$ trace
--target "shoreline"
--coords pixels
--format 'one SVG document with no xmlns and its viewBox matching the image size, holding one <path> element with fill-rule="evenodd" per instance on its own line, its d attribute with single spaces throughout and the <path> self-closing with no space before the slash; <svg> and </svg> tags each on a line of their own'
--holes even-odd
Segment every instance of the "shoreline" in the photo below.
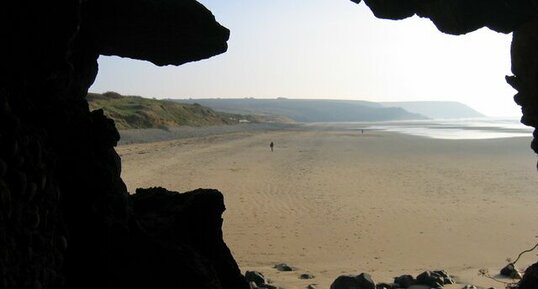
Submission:
<svg viewBox="0 0 538 289">
<path fill-rule="evenodd" d="M 436 120 L 427 120 L 429 121 L 416 122 L 410 127 L 405 127 L 411 122 L 407 121 L 373 122 L 321 122 L 303 123 L 299 122 L 295 123 L 246 123 L 230 125 L 224 125 L 193 127 L 188 126 L 161 128 L 136 129 L 120 130 L 119 131 L 121 137 L 118 145 L 150 143 L 155 142 L 170 141 L 191 138 L 199 138 L 224 135 L 228 134 L 296 130 L 352 131 L 352 132 L 361 130 L 369 132 L 390 133 L 395 133 L 408 136 L 419 137 L 449 141 L 477 140 L 521 138 L 532 137 L 532 130 L 527 127 L 500 127 L 480 125 L 473 125 L 469 126 L 457 125 L 438 129 L 437 134 L 434 129 L 427 133 L 428 125 L 436 124 Z M 458 134 L 452 135 L 446 133 L 446 129 L 460 131 L 466 133 L 458 138 Z M 415 129 L 419 129 L 425 124 L 424 131 L 409 131 L 409 128 Z M 476 137 L 470 137 L 466 132 L 472 133 L 473 131 L 479 135 Z M 458 120 L 452 120 L 452 122 L 458 123 Z M 444 122 L 449 120 L 438 120 Z"/>
</svg>

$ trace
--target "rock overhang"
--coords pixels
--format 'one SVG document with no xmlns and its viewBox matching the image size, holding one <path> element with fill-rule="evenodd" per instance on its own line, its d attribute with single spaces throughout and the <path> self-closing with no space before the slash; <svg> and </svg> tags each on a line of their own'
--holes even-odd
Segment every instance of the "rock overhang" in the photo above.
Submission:
<svg viewBox="0 0 538 289">
<path fill-rule="evenodd" d="M 95 0 L 86 2 L 85 16 L 82 24 L 91 39 L 98 53 L 102 55 L 113 55 L 149 61 L 159 66 L 168 65 L 180 65 L 188 62 L 202 60 L 226 52 L 230 31 L 218 23 L 212 13 L 201 4 L 193 0 Z"/>
<path fill-rule="evenodd" d="M 538 1 L 532 0 L 514 0 L 512 1 L 500 0 L 389 0 L 364 0 L 365 4 L 370 8 L 376 17 L 386 19 L 398 20 L 410 17 L 416 15 L 430 19 L 440 31 L 448 34 L 459 35 L 474 31 L 483 27 L 487 27 L 492 30 L 504 33 L 509 33 L 513 31 L 536 16 L 538 12 Z M 351 0 L 351 1 L 359 4 L 362 0 Z"/>
</svg>

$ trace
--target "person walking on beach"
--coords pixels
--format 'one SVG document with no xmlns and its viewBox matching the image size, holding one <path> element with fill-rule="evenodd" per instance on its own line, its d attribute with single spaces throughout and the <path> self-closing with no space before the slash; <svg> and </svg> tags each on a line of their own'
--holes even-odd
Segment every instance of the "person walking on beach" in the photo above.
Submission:
<svg viewBox="0 0 538 289">
<path fill-rule="evenodd" d="M 274 144 L 272 141 L 270 144 L 270 149 L 272 153 L 273 151 Z"/>
</svg>

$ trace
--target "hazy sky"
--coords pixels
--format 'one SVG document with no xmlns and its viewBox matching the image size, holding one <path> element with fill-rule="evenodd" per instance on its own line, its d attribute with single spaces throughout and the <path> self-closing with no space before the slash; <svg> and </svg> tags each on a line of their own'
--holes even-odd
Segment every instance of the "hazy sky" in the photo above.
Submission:
<svg viewBox="0 0 538 289">
<path fill-rule="evenodd" d="M 400 21 L 378 20 L 363 3 L 357 5 L 348 0 L 201 0 L 203 4 L 211 10 L 219 22 L 231 30 L 228 52 L 210 59 L 178 66 L 158 67 L 148 62 L 101 56 L 99 60 L 99 74 L 90 91 L 97 92 L 114 91 L 124 94 L 160 98 L 239 98 L 244 97 L 267 98 L 283 97 L 292 98 L 351 99 L 377 101 L 446 100 L 460 101 L 488 115 L 495 116 L 519 116 L 519 108 L 512 100 L 515 91 L 505 83 L 504 76 L 510 73 L 510 35 L 500 34 L 484 29 L 459 37 L 441 34 L 430 21 L 416 17 Z"/>
</svg>

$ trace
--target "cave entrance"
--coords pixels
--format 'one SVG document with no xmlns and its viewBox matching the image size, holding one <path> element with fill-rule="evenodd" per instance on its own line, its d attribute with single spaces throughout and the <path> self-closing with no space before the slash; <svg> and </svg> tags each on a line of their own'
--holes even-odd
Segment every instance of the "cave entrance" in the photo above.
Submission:
<svg viewBox="0 0 538 289">
<path fill-rule="evenodd" d="M 123 177 L 130 189 L 158 185 L 182 192 L 202 187 L 220 189 L 225 196 L 227 207 L 224 226 L 225 239 L 243 269 L 262 271 L 278 284 L 299 287 L 313 282 L 326 287 L 341 273 L 371 272 L 378 280 L 390 280 L 394 275 L 415 274 L 425 270 L 446 269 L 476 284 L 488 281 L 475 277 L 480 268 L 502 266 L 504 259 L 529 246 L 529 229 L 538 221 L 532 204 L 536 203 L 534 162 L 527 147 L 532 136 L 501 138 L 463 138 L 463 133 L 473 131 L 513 133 L 522 128 L 489 126 L 484 122 L 472 125 L 431 119 L 402 124 L 338 123 L 276 126 L 254 126 L 235 131 L 192 133 L 192 137 L 144 144 L 125 144 L 118 148 L 124 167 Z M 259 8 L 239 17 L 217 3 L 212 10 L 232 31 L 229 51 L 225 55 L 179 68 L 158 68 L 148 64 L 112 58 L 100 59 L 101 70 L 94 87 L 97 92 L 116 90 L 122 93 L 152 97 L 195 99 L 197 103 L 206 97 L 277 98 L 284 102 L 294 99 L 357 99 L 371 101 L 456 100 L 491 115 L 519 111 L 510 98 L 514 93 L 504 81 L 504 75 L 509 74 L 509 36 L 483 30 L 459 37 L 440 34 L 427 20 L 413 19 L 395 24 L 374 19 L 364 8 L 326 9 L 328 4 L 316 3 L 325 9 L 303 8 L 291 3 L 273 4 L 290 6 L 283 13 Z M 463 132 L 457 139 L 416 136 L 408 129 L 429 127 Z M 271 266 L 283 261 L 297 268 L 293 273 L 280 273 Z M 316 275 L 315 282 L 296 278 L 302 272 Z M 247 10 L 263 4 L 245 4 Z M 269 142 L 275 142 L 274 153 L 269 150 Z M 529 257 L 527 264 L 536 261 Z"/>
</svg>

